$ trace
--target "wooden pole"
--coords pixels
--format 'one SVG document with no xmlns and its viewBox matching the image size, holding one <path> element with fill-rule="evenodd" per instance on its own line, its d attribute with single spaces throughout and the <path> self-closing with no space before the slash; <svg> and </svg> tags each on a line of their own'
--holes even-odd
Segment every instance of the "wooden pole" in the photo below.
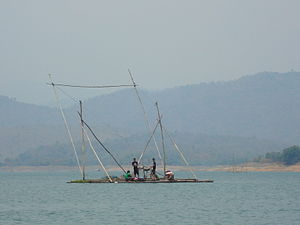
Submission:
<svg viewBox="0 0 300 225">
<path fill-rule="evenodd" d="M 166 165 L 166 160 L 165 147 L 164 138 L 163 129 L 161 121 L 161 116 L 158 105 L 158 102 L 155 103 L 157 110 L 158 116 L 161 132 L 162 141 L 163 157 L 163 171 L 164 169 L 163 173 L 165 177 Z"/>
<path fill-rule="evenodd" d="M 60 110 L 64 123 L 66 129 L 68 133 L 69 138 L 72 145 L 73 149 L 75 155 L 79 170 L 82 176 L 82 169 L 79 160 L 78 156 L 74 142 L 69 126 L 65 115 L 61 104 L 60 101 L 55 85 L 53 82 L 51 75 L 52 74 L 49 74 L 49 78 L 51 83 L 57 104 L 59 110 Z"/>
<path fill-rule="evenodd" d="M 83 112 L 82 101 L 81 100 L 79 101 L 80 105 L 80 111 L 81 127 L 82 143 L 82 153 L 83 157 L 82 168 L 82 175 L 84 181 L 85 179 L 85 171 L 86 155 L 86 149 L 84 135 L 84 129 L 83 116 Z"/>
</svg>

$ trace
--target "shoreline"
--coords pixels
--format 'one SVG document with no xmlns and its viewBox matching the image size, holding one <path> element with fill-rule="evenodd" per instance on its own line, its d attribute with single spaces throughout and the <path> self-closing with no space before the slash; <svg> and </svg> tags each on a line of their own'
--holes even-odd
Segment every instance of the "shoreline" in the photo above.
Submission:
<svg viewBox="0 0 300 225">
<path fill-rule="evenodd" d="M 220 166 L 212 167 L 206 170 L 207 171 L 215 171 L 234 172 L 300 172 L 300 164 L 290 165 L 292 166 L 287 166 L 282 164 L 272 163 L 248 163 L 244 164 L 231 166 L 225 165 L 227 166 Z"/>
<path fill-rule="evenodd" d="M 168 169 L 175 171 L 188 171 L 191 169 L 194 171 L 212 172 L 216 171 L 225 172 L 300 172 L 300 164 L 288 166 L 280 164 L 272 163 L 245 163 L 247 164 L 235 165 L 231 165 L 209 166 L 194 166 L 190 167 L 180 166 L 168 166 Z M 78 167 L 72 166 L 0 166 L 0 172 L 23 172 L 44 171 L 74 171 L 78 170 Z M 117 167 L 113 166 L 107 166 L 107 170 L 111 172 L 121 170 Z M 100 168 L 97 166 L 86 166 L 87 171 L 91 170 L 94 171 Z M 157 171 L 162 170 L 162 168 L 158 166 Z M 125 169 L 131 169 L 131 167 L 127 166 L 129 167 Z"/>
</svg>

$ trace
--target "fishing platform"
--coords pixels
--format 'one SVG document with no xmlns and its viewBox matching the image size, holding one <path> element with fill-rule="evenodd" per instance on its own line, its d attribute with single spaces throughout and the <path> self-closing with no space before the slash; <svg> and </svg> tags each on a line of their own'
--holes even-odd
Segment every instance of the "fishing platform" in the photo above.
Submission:
<svg viewBox="0 0 300 225">
<path fill-rule="evenodd" d="M 213 180 L 199 180 L 186 159 L 183 153 L 175 142 L 162 123 L 162 118 L 157 101 L 155 104 L 157 111 L 157 118 L 154 124 L 154 130 L 151 126 L 143 103 L 138 91 L 137 86 L 129 69 L 128 71 L 133 84 L 106 85 L 76 85 L 70 84 L 54 83 L 50 74 L 49 75 L 50 81 L 49 85 L 53 87 L 54 94 L 66 128 L 72 146 L 82 179 L 69 181 L 66 183 L 135 183 L 133 184 L 142 183 L 213 183 Z M 137 163 L 134 169 L 134 177 L 131 176 L 130 171 L 125 170 L 112 153 L 109 148 L 105 146 L 98 136 L 95 133 L 90 125 L 86 121 L 83 116 L 82 100 L 79 100 L 79 110 L 77 113 L 79 116 L 81 127 L 81 140 L 82 144 L 81 148 L 82 158 L 80 161 L 75 145 L 73 136 L 72 136 L 68 122 L 59 98 L 58 91 L 60 91 L 68 97 L 71 96 L 61 89 L 62 87 L 73 88 L 110 88 L 129 87 L 133 87 L 136 94 L 144 115 L 150 136 L 137 162 L 134 157 L 134 162 Z M 173 149 L 176 150 L 188 169 L 189 169 L 194 178 L 175 178 L 173 172 L 166 169 L 167 165 L 166 159 L 165 142 L 165 137 L 168 137 L 173 145 Z M 140 178 L 136 170 L 138 165 L 142 165 L 142 159 L 151 141 L 153 141 L 155 145 L 162 167 L 162 174 L 156 172 L 156 163 L 151 167 L 142 166 L 137 169 L 143 169 L 144 177 Z M 89 148 L 99 163 L 100 167 L 105 172 L 106 177 L 98 179 L 87 179 L 86 176 L 85 166 L 86 160 L 86 148 L 87 150 L 86 141 L 90 148 Z M 119 177 L 111 176 L 106 169 L 103 164 L 99 153 L 100 149 L 104 150 L 111 158 L 121 170 L 123 174 Z M 162 153 L 161 153 L 155 138 L 155 133 L 158 127 L 160 127 Z M 94 138 L 94 142 L 98 143 L 101 148 L 95 148 L 91 139 L 90 135 Z M 74 96 L 70 98 L 74 100 Z M 148 176 L 148 172 L 152 173 Z M 127 176 L 129 172 L 130 177 Z M 158 173 L 161 177 L 157 176 Z"/>
</svg>

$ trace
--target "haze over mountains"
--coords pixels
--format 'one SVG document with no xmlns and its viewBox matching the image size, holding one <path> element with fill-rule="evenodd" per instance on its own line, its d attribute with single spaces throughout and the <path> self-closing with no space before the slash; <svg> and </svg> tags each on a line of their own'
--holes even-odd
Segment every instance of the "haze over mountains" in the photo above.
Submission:
<svg viewBox="0 0 300 225">
<path fill-rule="evenodd" d="M 140 92 L 152 126 L 154 126 L 156 115 L 154 104 L 158 100 L 163 117 L 163 121 L 169 132 L 175 135 L 178 143 L 192 160 L 194 164 L 209 164 L 228 163 L 235 153 L 240 160 L 246 160 L 269 151 L 279 151 L 288 146 L 300 143 L 300 72 L 278 73 L 263 72 L 259 74 L 243 77 L 237 80 L 222 82 L 207 83 L 178 87 L 157 92 L 141 90 Z M 12 159 L 21 153 L 28 152 L 27 156 L 33 160 L 34 154 L 28 154 L 33 151 L 48 152 L 48 157 L 60 143 L 67 146 L 68 142 L 60 115 L 55 108 L 45 107 L 18 102 L 5 96 L 0 96 L 0 111 L 2 116 L 0 120 L 0 161 L 4 161 L 8 156 Z M 147 139 L 147 131 L 142 111 L 133 89 L 126 89 L 109 94 L 95 97 L 84 101 L 85 115 L 86 120 L 109 145 L 118 149 L 124 149 L 120 156 L 124 161 L 135 152 L 141 152 Z M 77 111 L 78 106 L 66 108 L 66 112 L 73 128 L 79 130 Z M 172 162 L 176 163 L 175 159 L 170 155 Z M 74 135 L 79 138 L 79 132 Z"/>
</svg>

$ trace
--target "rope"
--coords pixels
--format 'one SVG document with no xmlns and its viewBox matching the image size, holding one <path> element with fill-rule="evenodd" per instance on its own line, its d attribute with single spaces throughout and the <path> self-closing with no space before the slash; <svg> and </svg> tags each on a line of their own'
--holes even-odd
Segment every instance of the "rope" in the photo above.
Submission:
<svg viewBox="0 0 300 225">
<path fill-rule="evenodd" d="M 83 120 L 82 121 L 84 124 L 90 131 L 94 137 L 97 141 L 103 148 L 113 159 L 117 165 L 121 168 L 124 173 L 126 173 L 125 169 L 124 169 L 112 154 L 103 144 L 95 134 L 88 124 Z M 81 114 L 79 113 L 78 113 L 79 115 Z"/>
<path fill-rule="evenodd" d="M 159 120 L 156 124 L 156 125 L 150 137 L 147 142 L 145 147 L 144 150 L 139 158 L 138 163 L 139 164 L 144 154 L 145 153 L 148 146 L 151 140 L 154 136 L 156 130 L 159 124 Z"/>
<path fill-rule="evenodd" d="M 57 83 L 47 83 L 48 85 L 52 85 L 64 87 L 81 88 L 111 88 L 126 87 L 130 87 L 135 86 L 130 84 L 113 85 L 96 85 L 92 86 L 86 85 L 73 85 Z"/>
<path fill-rule="evenodd" d="M 190 171 L 193 175 L 195 179 L 198 179 L 191 167 L 184 156 L 182 152 L 177 145 L 172 137 L 170 136 L 165 127 L 163 127 L 164 130 L 167 135 L 170 139 L 175 148 L 178 152 L 179 154 L 182 158 L 186 165 L 190 170 Z"/>
<path fill-rule="evenodd" d="M 81 175 L 83 178 L 83 172 L 81 167 L 80 164 L 79 160 L 75 146 L 72 135 L 71 134 L 70 129 L 67 122 L 62 106 L 60 102 L 58 94 L 56 89 L 53 83 L 53 81 L 52 83 L 53 89 L 55 97 L 57 102 L 58 108 L 59 108 L 64 121 L 64 124 L 67 130 L 70 141 L 73 148 L 78 166 L 80 170 Z M 51 81 L 52 81 L 52 78 L 50 74 L 49 73 L 49 77 Z"/>
<path fill-rule="evenodd" d="M 89 143 L 90 147 L 92 150 L 100 165 L 103 169 L 111 183 L 113 182 L 110 176 L 104 166 L 102 162 L 98 156 L 94 148 L 88 135 L 85 129 L 83 128 L 84 133 Z"/>
<path fill-rule="evenodd" d="M 70 95 L 61 88 L 57 87 L 55 87 L 65 95 L 75 102 L 78 103 L 79 100 L 74 97 Z"/>
<path fill-rule="evenodd" d="M 128 70 L 129 74 L 131 78 L 131 80 L 133 84 L 134 89 L 140 103 L 144 116 L 144 118 L 146 122 L 146 124 L 148 128 L 149 132 L 151 132 L 151 129 L 148 116 L 143 103 L 140 96 L 138 91 L 136 87 L 137 86 L 134 80 L 131 72 L 129 68 Z M 158 155 L 161 161 L 161 158 L 162 160 L 161 154 L 158 147 L 155 136 L 154 135 L 153 139 L 156 149 L 158 153 Z"/>
</svg>

